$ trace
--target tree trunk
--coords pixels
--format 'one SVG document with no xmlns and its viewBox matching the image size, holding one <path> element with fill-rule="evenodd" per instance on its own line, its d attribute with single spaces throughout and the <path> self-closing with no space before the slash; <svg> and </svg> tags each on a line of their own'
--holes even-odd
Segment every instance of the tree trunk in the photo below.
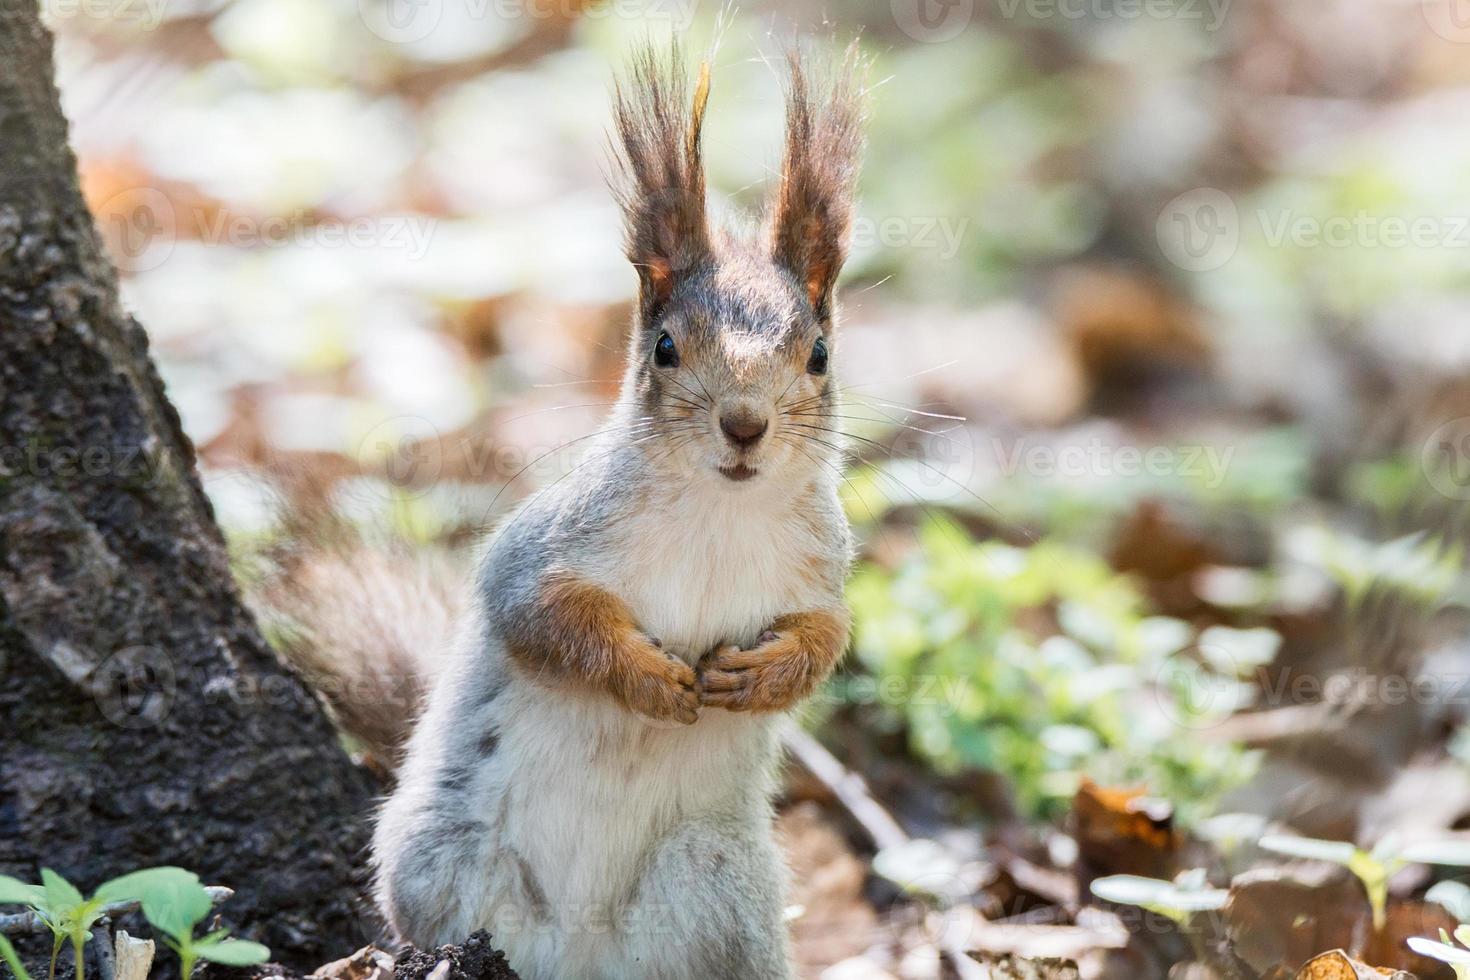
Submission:
<svg viewBox="0 0 1470 980">
<path fill-rule="evenodd" d="M 225 547 L 194 469 L 194 455 L 148 355 L 145 332 L 119 305 L 116 282 L 81 195 L 54 84 L 50 34 L 39 23 L 36 0 L 0 0 L 0 871 L 35 880 L 40 866 L 54 867 L 86 890 L 117 873 L 154 864 L 177 864 L 238 892 L 222 909 L 224 921 L 269 944 L 280 962 L 304 968 L 353 951 L 363 938 L 361 874 L 372 785 L 344 754 L 313 696 L 279 665 L 245 608 L 231 577 Z"/>
</svg>

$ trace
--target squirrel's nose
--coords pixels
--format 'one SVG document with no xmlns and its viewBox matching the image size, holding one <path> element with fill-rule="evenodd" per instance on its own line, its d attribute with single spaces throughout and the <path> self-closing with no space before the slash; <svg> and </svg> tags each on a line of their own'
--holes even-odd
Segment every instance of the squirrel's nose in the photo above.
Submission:
<svg viewBox="0 0 1470 980">
<path fill-rule="evenodd" d="M 720 419 L 720 427 L 730 441 L 742 449 L 748 449 L 759 441 L 768 429 L 768 419 L 754 415 L 737 413 L 722 415 Z"/>
</svg>

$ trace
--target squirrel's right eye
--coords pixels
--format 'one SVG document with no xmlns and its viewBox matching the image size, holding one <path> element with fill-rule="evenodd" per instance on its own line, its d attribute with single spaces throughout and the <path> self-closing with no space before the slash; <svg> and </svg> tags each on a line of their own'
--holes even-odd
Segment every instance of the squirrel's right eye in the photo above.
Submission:
<svg viewBox="0 0 1470 980">
<path fill-rule="evenodd" d="M 679 362 L 678 352 L 673 340 L 667 332 L 662 332 L 655 343 L 654 352 L 654 358 L 656 366 L 668 368 L 677 366 Z"/>
</svg>

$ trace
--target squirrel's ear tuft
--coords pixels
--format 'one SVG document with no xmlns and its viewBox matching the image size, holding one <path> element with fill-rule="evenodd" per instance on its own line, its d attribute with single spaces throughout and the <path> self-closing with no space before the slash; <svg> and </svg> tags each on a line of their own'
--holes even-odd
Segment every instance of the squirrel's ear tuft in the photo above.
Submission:
<svg viewBox="0 0 1470 980">
<path fill-rule="evenodd" d="M 831 314 L 833 287 L 844 260 L 852 221 L 854 191 L 863 141 L 863 94 L 860 81 L 863 64 L 855 41 L 823 92 L 813 93 L 810 79 L 796 50 L 789 55 L 790 86 L 787 97 L 787 127 L 782 171 L 772 214 L 771 237 L 772 258 L 797 276 L 819 318 L 826 320 Z"/>
<path fill-rule="evenodd" d="M 710 238 L 706 215 L 704 171 L 701 156 L 701 128 L 709 91 L 709 66 L 702 63 L 697 84 L 691 98 L 681 50 L 675 40 L 665 63 L 650 42 L 635 53 L 628 78 L 617 83 L 614 97 L 616 192 L 626 222 L 626 253 L 640 276 L 640 303 L 645 319 L 651 318 L 668 299 L 678 278 L 703 263 L 710 256 Z"/>
</svg>

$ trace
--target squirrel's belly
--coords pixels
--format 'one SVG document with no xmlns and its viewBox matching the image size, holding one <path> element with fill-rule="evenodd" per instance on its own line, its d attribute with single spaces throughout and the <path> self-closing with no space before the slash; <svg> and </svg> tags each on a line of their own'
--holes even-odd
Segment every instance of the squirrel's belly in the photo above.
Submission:
<svg viewBox="0 0 1470 980">
<path fill-rule="evenodd" d="M 779 747 L 772 718 L 705 709 L 694 726 L 667 726 L 637 718 L 616 706 L 535 689 L 523 693 L 502 717 L 500 758 L 515 761 L 502 772 L 504 800 L 497 809 L 501 844 L 523 858 L 549 904 L 577 905 L 583 914 L 620 913 L 636 893 L 639 872 L 650 850 L 686 821 L 740 819 L 753 812 L 768 820 L 763 804 L 771 792 Z"/>
</svg>

